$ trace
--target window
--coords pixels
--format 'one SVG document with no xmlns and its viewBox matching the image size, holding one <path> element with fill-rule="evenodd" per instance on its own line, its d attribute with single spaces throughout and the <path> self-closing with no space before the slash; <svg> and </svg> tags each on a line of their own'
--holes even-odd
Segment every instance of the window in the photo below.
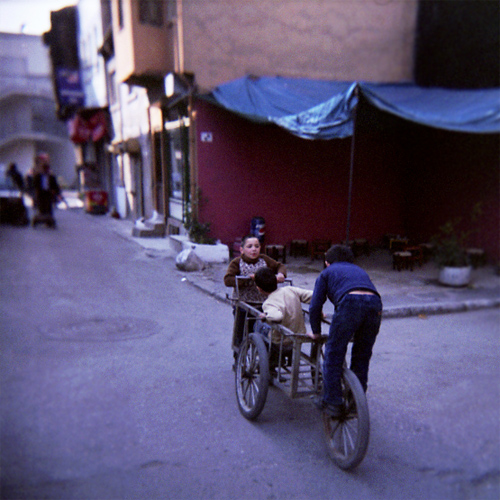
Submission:
<svg viewBox="0 0 500 500">
<path fill-rule="evenodd" d="M 171 170 L 170 187 L 170 197 L 180 200 L 183 200 L 183 175 L 184 165 L 180 131 L 178 128 L 170 134 L 170 152 L 171 156 L 170 161 Z"/>
<path fill-rule="evenodd" d="M 117 101 L 117 91 L 116 72 L 112 70 L 109 74 L 109 100 L 110 104 L 115 104 Z"/>
<path fill-rule="evenodd" d="M 177 0 L 167 0 L 166 7 L 166 19 L 169 21 L 173 21 L 176 19 L 177 15 Z"/>
<path fill-rule="evenodd" d="M 123 0 L 118 0 L 118 19 L 119 27 L 122 28 L 123 28 L 124 24 L 123 7 Z"/>
<path fill-rule="evenodd" d="M 163 6 L 164 0 L 139 0 L 138 4 L 139 6 L 139 17 L 140 23 L 144 24 L 148 24 L 154 26 L 163 26 Z"/>
</svg>

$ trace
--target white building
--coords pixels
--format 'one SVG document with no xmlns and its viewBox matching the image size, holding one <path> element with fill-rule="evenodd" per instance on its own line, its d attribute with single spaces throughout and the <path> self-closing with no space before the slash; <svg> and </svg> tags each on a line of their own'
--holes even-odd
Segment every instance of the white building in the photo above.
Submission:
<svg viewBox="0 0 500 500">
<path fill-rule="evenodd" d="M 79 0 L 76 6 L 78 19 L 78 31 L 77 35 L 81 77 L 85 98 L 85 105 L 78 110 L 70 125 L 75 132 L 71 136 L 77 147 L 77 162 L 86 172 L 90 165 L 98 180 L 99 187 L 107 192 L 110 204 L 122 218 L 140 218 L 146 210 L 151 211 L 151 206 L 145 207 L 145 202 L 152 198 L 143 194 L 144 186 L 151 184 L 149 171 L 143 172 L 143 163 L 150 164 L 149 126 L 150 122 L 148 114 L 149 102 L 146 90 L 141 87 L 120 82 L 116 79 L 116 68 L 111 29 L 111 3 L 99 0 Z M 91 132 L 86 140 L 84 135 L 79 135 L 77 130 L 92 131 L 91 121 L 98 116 L 106 117 L 108 127 L 107 134 L 93 138 Z"/>
<path fill-rule="evenodd" d="M 0 163 L 8 164 L 12 162 L 16 163 L 20 171 L 24 174 L 32 167 L 35 154 L 41 150 L 50 154 L 52 170 L 58 177 L 63 187 L 72 185 L 76 182 L 75 158 L 74 149 L 69 137 L 66 125 L 57 119 L 48 48 L 44 46 L 40 36 L 20 34 L 0 33 Z"/>
<path fill-rule="evenodd" d="M 103 26 L 101 12 L 101 0 L 80 0 L 77 5 L 78 19 L 78 41 L 81 75 L 85 97 L 85 108 L 105 108 L 108 104 L 107 95 L 105 66 L 103 57 L 99 55 L 99 49 L 103 44 Z"/>
</svg>

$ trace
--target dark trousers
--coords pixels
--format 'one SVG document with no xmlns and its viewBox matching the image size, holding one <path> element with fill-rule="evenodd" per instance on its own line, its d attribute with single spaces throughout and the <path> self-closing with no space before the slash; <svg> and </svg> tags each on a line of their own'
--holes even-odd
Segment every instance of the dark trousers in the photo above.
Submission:
<svg viewBox="0 0 500 500">
<path fill-rule="evenodd" d="M 53 216 L 53 196 L 51 192 L 46 190 L 39 190 L 36 197 L 36 207 L 41 215 L 48 215 Z"/>
<path fill-rule="evenodd" d="M 254 330 L 254 326 L 256 319 L 249 316 L 246 310 L 237 306 L 233 308 L 234 320 L 232 345 L 234 349 L 238 350 L 243 338 L 245 326 L 245 322 L 248 322 L 248 333 L 252 333 Z"/>
<path fill-rule="evenodd" d="M 353 337 L 353 343 L 350 368 L 357 376 L 366 392 L 367 387 L 369 363 L 371 358 L 373 346 L 381 324 L 382 303 L 380 297 L 373 295 L 363 295 L 347 294 L 337 307 L 330 326 L 329 337 L 325 346 L 325 356 L 323 366 L 323 400 L 329 404 L 338 404 L 343 403 L 341 383 L 342 371 L 349 341 Z"/>
</svg>

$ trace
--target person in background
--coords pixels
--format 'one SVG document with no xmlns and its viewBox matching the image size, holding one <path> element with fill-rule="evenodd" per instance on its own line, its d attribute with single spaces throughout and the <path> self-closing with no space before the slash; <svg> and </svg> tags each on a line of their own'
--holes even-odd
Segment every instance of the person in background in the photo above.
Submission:
<svg viewBox="0 0 500 500">
<path fill-rule="evenodd" d="M 334 245 L 325 254 L 325 268 L 316 280 L 313 295 L 309 309 L 312 332 L 311 337 L 316 339 L 321 336 L 322 307 L 327 298 L 334 304 L 335 310 L 330 327 L 328 340 L 325 345 L 325 352 L 323 366 L 323 395 L 316 402 L 317 407 L 335 417 L 342 416 L 344 408 L 341 384 L 341 377 L 349 340 L 353 339 L 350 368 L 358 378 L 365 392 L 367 388 L 368 372 L 373 346 L 380 328 L 382 311 L 382 303 L 380 295 L 365 271 L 353 263 L 355 259 L 350 248 L 342 245 Z"/>
<path fill-rule="evenodd" d="M 24 182 L 22 174 L 21 174 L 17 168 L 17 167 L 16 163 L 11 163 L 8 168 L 6 173 L 8 177 L 10 177 L 14 185 L 22 192 L 24 191 Z"/>
</svg>

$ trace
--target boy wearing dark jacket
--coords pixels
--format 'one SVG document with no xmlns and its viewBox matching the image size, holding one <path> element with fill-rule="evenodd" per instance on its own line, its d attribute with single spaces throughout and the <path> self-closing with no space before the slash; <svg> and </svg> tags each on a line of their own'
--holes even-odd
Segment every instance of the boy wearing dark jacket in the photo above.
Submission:
<svg viewBox="0 0 500 500">
<path fill-rule="evenodd" d="M 317 278 L 309 310 L 312 338 L 319 338 L 321 331 L 322 308 L 327 298 L 334 304 L 335 310 L 330 327 L 328 340 L 325 346 L 325 353 L 323 367 L 323 396 L 318 402 L 318 407 L 325 410 L 334 417 L 342 415 L 343 409 L 343 401 L 341 385 L 341 377 L 349 340 L 353 339 L 350 369 L 355 373 L 366 393 L 367 387 L 369 364 L 373 347 L 381 325 L 382 304 L 381 297 L 365 271 L 353 263 L 354 257 L 349 246 L 335 245 L 325 253 L 325 268 Z"/>
</svg>

